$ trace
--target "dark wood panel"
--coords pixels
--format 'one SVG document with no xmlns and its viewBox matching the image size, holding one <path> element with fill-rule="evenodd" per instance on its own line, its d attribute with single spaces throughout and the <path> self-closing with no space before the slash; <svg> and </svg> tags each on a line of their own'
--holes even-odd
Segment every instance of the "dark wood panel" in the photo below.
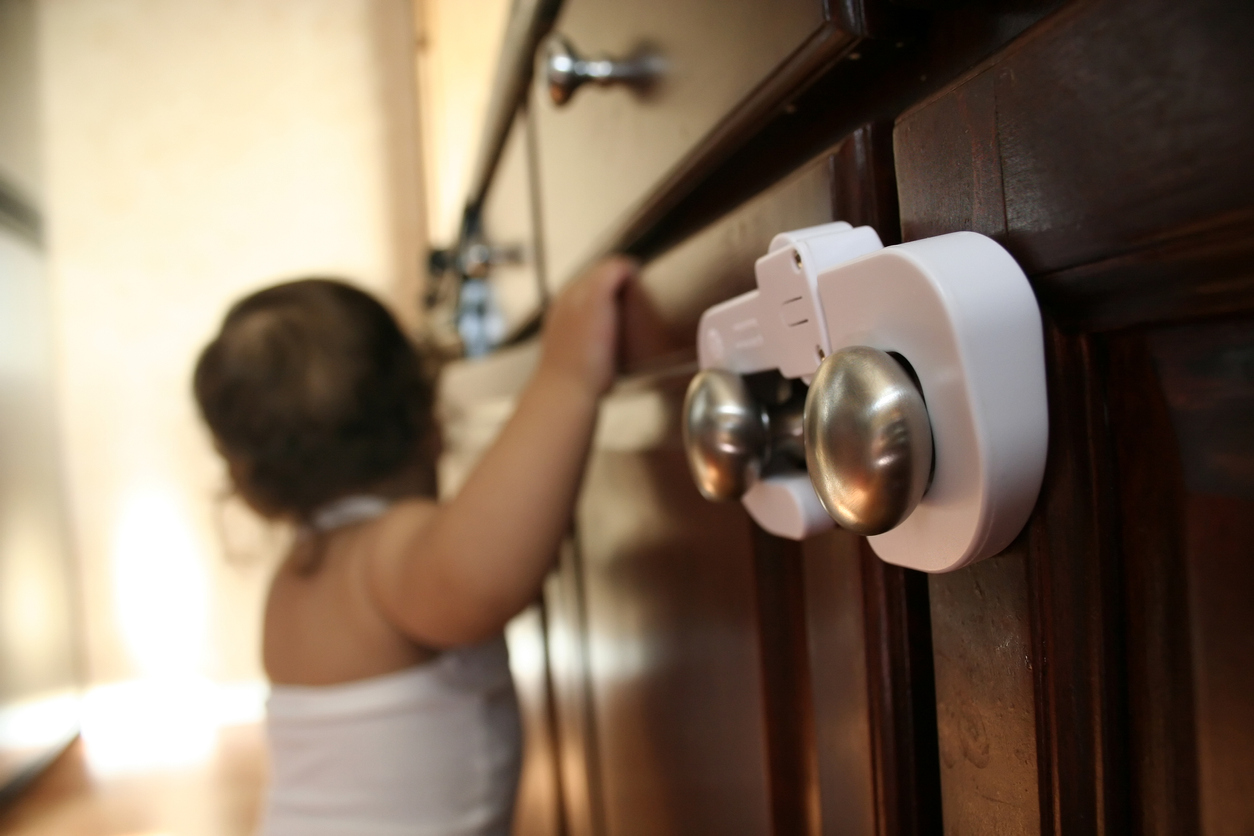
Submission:
<svg viewBox="0 0 1254 836">
<path fill-rule="evenodd" d="M 1216 836 L 1236 836 L 1254 831 L 1254 690 L 1254 627 L 1249 604 L 1254 598 L 1254 579 L 1249 560 L 1254 551 L 1254 502 L 1231 496 L 1191 495 L 1186 506 L 1188 578 L 1193 631 L 1200 820 L 1202 832 Z M 1248 427 L 1250 415 L 1243 416 Z"/>
<path fill-rule="evenodd" d="M 893 153 L 892 125 L 887 122 L 875 122 L 860 127 L 837 145 L 830 156 L 831 176 L 832 219 L 846 221 L 855 226 L 868 225 L 875 229 L 886 246 L 901 242 L 895 164 Z"/>
<path fill-rule="evenodd" d="M 1254 169 L 1245 157 L 1254 135 L 1254 5 L 1223 0 L 1087 0 L 1063 4 L 1023 0 L 928 12 L 899 38 L 866 39 L 799 95 L 753 114 L 756 133 L 701 147 L 626 203 L 613 199 L 562 233 L 591 253 L 611 240 L 647 258 L 644 280 L 628 302 L 627 368 L 669 368 L 669 383 L 620 389 L 612 399 L 580 509 L 581 563 L 571 551 L 552 587 L 555 623 L 567 618 L 573 651 L 552 654 L 564 797 L 571 832 L 928 833 L 1017 833 L 1248 833 L 1254 825 L 1254 631 L 1248 602 L 1254 598 L 1254 231 Z M 887 243 L 972 228 L 1003 242 L 1029 273 L 1046 317 L 1052 449 L 1040 500 L 1026 532 L 1002 555 L 951 575 L 926 578 L 881 564 L 855 539 L 837 532 L 796 547 L 752 530 L 738 506 L 704 504 L 690 487 L 673 424 L 699 312 L 752 286 L 752 264 L 777 230 L 828 220 L 873 223 Z M 614 117 L 595 121 L 614 141 L 633 138 Z M 884 131 L 859 125 L 897 117 L 891 148 Z M 605 190 L 598 177 L 579 177 L 583 187 Z M 593 204 L 562 199 L 563 212 Z"/>
<path fill-rule="evenodd" d="M 823 826 L 820 807 L 830 799 L 821 796 L 819 777 L 819 754 L 816 739 L 814 695 L 812 691 L 807 623 L 806 580 L 803 565 L 802 543 L 770 536 L 756 525 L 752 529 L 767 749 L 771 791 L 772 833 L 808 836 L 837 832 Z M 860 655 L 853 657 L 853 665 L 839 665 L 848 658 L 823 656 L 822 664 L 837 667 L 845 674 L 857 672 Z M 859 796 L 856 782 L 846 793 L 865 806 L 869 793 Z M 859 819 L 856 807 L 843 811 L 850 822 Z M 858 760 L 865 770 L 867 749 L 864 741 Z M 825 703 L 822 710 L 827 713 L 832 706 Z M 848 681 L 840 683 L 848 691 Z"/>
<path fill-rule="evenodd" d="M 584 583 L 589 664 L 607 834 L 765 833 L 771 829 L 770 794 L 750 521 L 739 503 L 711 503 L 699 496 L 692 482 L 679 438 L 678 419 L 691 368 L 681 367 L 661 377 L 625 381 L 603 404 L 602 420 L 578 505 L 577 519 Z"/>
<path fill-rule="evenodd" d="M 1248 319 L 1202 321 L 1168 328 L 1115 335 L 1110 339 L 1111 422 L 1118 449 L 1127 586 L 1128 701 L 1133 792 L 1132 819 L 1138 832 L 1154 834 L 1247 834 L 1254 825 L 1254 679 L 1248 661 L 1254 653 L 1254 616 L 1248 604 L 1254 594 L 1254 524 L 1254 322 Z"/>
<path fill-rule="evenodd" d="M 1248 165 L 1248 140 L 1254 133 L 1254 53 L 1247 47 L 1254 32 L 1254 6 L 1222 0 L 1197 0 L 1186 4 L 1165 0 L 1110 0 L 1077 5 L 1070 14 L 1056 15 L 1024 38 L 997 67 L 997 109 L 1005 185 L 1008 242 L 1031 273 L 1084 263 L 1172 236 L 1182 225 L 1201 222 L 1250 205 L 1254 168 Z"/>
<path fill-rule="evenodd" d="M 1243 211 L 1210 221 L 1200 228 L 1188 227 L 1164 243 L 1076 267 L 1042 275 L 1035 280 L 1043 306 L 1050 310 L 1059 324 L 1068 330 L 1098 331 L 1245 311 L 1254 306 L 1254 211 Z"/>
<path fill-rule="evenodd" d="M 1092 337 L 1065 335 L 1046 322 L 1047 381 L 1050 398 L 1050 454 L 1037 508 L 1022 540 L 1026 540 L 1031 599 L 1042 831 L 1046 833 L 1125 833 L 1127 828 L 1127 786 L 1124 713 L 1124 644 L 1120 555 L 1117 542 L 1116 503 L 1106 411 L 1106 383 L 1102 375 L 1102 356 Z"/>
<path fill-rule="evenodd" d="M 1241 44 L 1254 29 L 1249 5 L 1112 2 L 1076 4 L 1039 25 L 986 65 L 898 120 L 895 139 L 904 238 L 910 239 L 969 228 L 1003 242 L 1029 273 L 1047 314 L 1052 449 L 1042 494 L 1026 537 L 1027 607 L 1031 622 L 1041 829 L 1053 833 L 1195 832 L 1199 821 L 1188 788 L 1208 782 L 1195 776 L 1189 677 L 1204 664 L 1188 654 L 1200 639 L 1176 634 L 1194 564 L 1182 557 L 1192 531 L 1178 509 L 1181 488 L 1144 486 L 1171 479 L 1172 455 L 1185 475 L 1204 467 L 1206 456 L 1185 447 L 1150 465 L 1142 462 L 1173 443 L 1157 421 L 1132 417 L 1147 406 L 1149 372 L 1120 335 L 1108 361 L 1104 339 L 1067 334 L 1254 308 L 1249 186 L 1254 173 L 1241 156 L 1253 132 L 1249 56 Z M 1241 456 L 1239 440 L 1211 429 L 1188 437 L 1212 439 L 1225 462 Z M 946 826 L 957 815 L 946 783 Z M 1160 728 L 1180 711 L 1186 719 L 1168 733 Z M 945 680 L 938 638 L 938 687 Z M 942 760 L 947 747 L 942 692 Z M 969 805 L 979 792 L 974 786 L 961 795 Z M 936 619 L 938 583 L 931 585 Z"/>
<path fill-rule="evenodd" d="M 944 833 L 959 836 L 1014 836 L 1040 833 L 1041 821 L 1038 779 L 1034 675 L 1026 550 L 1021 540 L 1006 552 L 962 570 L 929 577 Z"/>
<path fill-rule="evenodd" d="M 1247 268 L 1248 234 L 1254 179 L 1246 150 L 1254 133 L 1254 54 L 1246 47 L 1254 32 L 1254 6 L 1221 0 L 1193 3 L 1102 1 L 1074 5 L 1040 23 L 982 69 L 900 117 L 896 138 L 899 164 L 910 168 L 900 192 L 904 235 L 908 240 L 962 228 L 984 232 L 1003 242 L 1030 275 L 1051 316 L 1081 328 L 1180 316 L 1179 302 L 1187 296 L 1195 312 L 1223 310 L 1234 302 L 1193 294 L 1193 275 L 1155 271 L 1154 257 L 1127 260 L 1128 254 L 1154 247 L 1193 250 L 1195 257 L 1227 266 L 1211 278 L 1211 295 L 1249 297 L 1252 282 Z M 1117 258 L 1122 262 L 1092 272 L 1075 268 Z M 946 184 L 938 196 L 934 183 Z"/>
<path fill-rule="evenodd" d="M 1160 331 L 1152 335 L 1151 346 L 1170 412 L 1183 464 L 1185 486 L 1193 494 L 1226 496 L 1254 502 L 1254 329 L 1247 319 L 1194 324 Z"/>
<path fill-rule="evenodd" d="M 1185 578 L 1190 618 L 1201 832 L 1223 836 L 1249 833 L 1254 827 L 1254 669 L 1254 615 L 1249 604 L 1254 598 L 1254 385 L 1254 319 L 1227 322 L 1198 323 L 1153 333 L 1149 342 L 1182 461 L 1186 501 L 1177 513 L 1183 522 Z"/>
<path fill-rule="evenodd" d="M 928 577 L 922 573 L 886 564 L 861 539 L 860 548 L 871 739 L 874 766 L 877 833 L 886 836 L 901 834 L 940 834 L 943 829 L 936 695 Z"/>
<path fill-rule="evenodd" d="M 1147 836 L 1188 836 L 1199 833 L 1192 660 L 1184 558 L 1184 531 L 1180 511 L 1186 504 L 1182 464 L 1173 437 L 1171 418 L 1143 330 L 1113 335 L 1106 341 L 1110 426 L 1115 445 L 1125 589 L 1129 812 L 1129 831 Z"/>
<path fill-rule="evenodd" d="M 901 119 L 895 134 L 902 232 L 908 241 L 957 230 L 977 231 L 1005 242 L 1005 211 L 994 85 L 996 74 L 986 69 L 948 93 L 920 107 Z"/>
<path fill-rule="evenodd" d="M 813 699 L 814 725 L 820 789 L 820 811 L 822 831 L 826 836 L 868 836 L 877 832 L 877 759 L 872 747 L 874 735 L 870 710 L 868 664 L 863 607 L 863 563 L 860 558 L 860 539 L 838 530 L 808 540 L 802 545 L 805 601 Z"/>
</svg>

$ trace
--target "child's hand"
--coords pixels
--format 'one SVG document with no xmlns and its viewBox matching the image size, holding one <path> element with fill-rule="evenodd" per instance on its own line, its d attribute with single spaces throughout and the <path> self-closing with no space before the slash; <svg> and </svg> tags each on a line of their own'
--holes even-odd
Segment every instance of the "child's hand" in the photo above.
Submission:
<svg viewBox="0 0 1254 836">
<path fill-rule="evenodd" d="M 619 290 L 637 274 L 634 261 L 616 256 L 599 263 L 561 292 L 548 310 L 538 371 L 521 395 L 513 415 L 457 493 L 434 512 L 412 513 L 408 521 L 391 511 L 397 525 L 390 545 L 381 545 L 371 586 L 387 619 L 405 635 L 426 646 L 450 647 L 481 642 L 500 632 L 506 622 L 534 600 L 569 527 L 579 485 L 590 452 L 597 419 L 597 400 L 614 381 L 617 357 Z"/>
<path fill-rule="evenodd" d="M 619 325 L 618 308 L 619 291 L 625 283 L 635 277 L 638 267 L 632 259 L 615 255 L 599 262 L 565 288 L 550 306 L 545 321 L 541 370 L 573 380 L 598 397 L 612 385 L 616 370 L 616 356 Z"/>
</svg>

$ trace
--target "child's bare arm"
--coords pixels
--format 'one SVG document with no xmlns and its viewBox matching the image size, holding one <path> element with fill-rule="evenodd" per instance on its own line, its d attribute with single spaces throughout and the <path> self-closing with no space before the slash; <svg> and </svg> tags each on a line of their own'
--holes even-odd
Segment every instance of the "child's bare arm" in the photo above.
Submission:
<svg viewBox="0 0 1254 836">
<path fill-rule="evenodd" d="M 618 328 L 617 291 L 634 273 L 634 263 L 621 257 L 600 262 L 560 295 L 548 312 L 539 367 L 521 396 L 515 412 L 455 498 L 433 511 L 420 509 L 388 515 L 381 526 L 371 566 L 371 586 L 387 618 L 411 637 L 440 647 L 476 642 L 494 634 L 534 597 L 566 530 L 594 430 L 598 399 L 613 382 Z"/>
</svg>

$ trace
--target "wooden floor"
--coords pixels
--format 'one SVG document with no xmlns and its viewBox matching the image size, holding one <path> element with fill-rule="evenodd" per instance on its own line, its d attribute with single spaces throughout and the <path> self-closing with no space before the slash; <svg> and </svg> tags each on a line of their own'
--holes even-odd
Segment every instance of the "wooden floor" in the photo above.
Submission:
<svg viewBox="0 0 1254 836">
<path fill-rule="evenodd" d="M 1 836 L 241 836 L 250 836 L 256 826 L 266 774 L 266 764 L 263 733 L 259 725 L 226 727 L 220 731 L 217 748 L 209 761 L 196 766 L 148 773 L 106 777 L 93 775 L 80 741 L 76 741 L 10 806 L 0 812 Z"/>
</svg>

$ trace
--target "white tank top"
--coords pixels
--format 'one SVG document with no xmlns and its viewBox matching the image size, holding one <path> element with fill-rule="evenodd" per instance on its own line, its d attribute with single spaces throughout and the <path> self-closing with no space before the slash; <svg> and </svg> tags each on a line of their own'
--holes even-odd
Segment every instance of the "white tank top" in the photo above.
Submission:
<svg viewBox="0 0 1254 836">
<path fill-rule="evenodd" d="M 503 636 L 482 644 L 448 651 L 421 665 L 368 679 L 328 686 L 273 685 L 267 706 L 267 731 L 271 755 L 271 783 L 260 834 L 269 836 L 508 836 L 521 759 L 519 714 Z M 382 514 L 385 505 L 368 513 L 347 513 L 326 529 Z M 366 498 L 352 498 L 364 512 Z"/>
</svg>

